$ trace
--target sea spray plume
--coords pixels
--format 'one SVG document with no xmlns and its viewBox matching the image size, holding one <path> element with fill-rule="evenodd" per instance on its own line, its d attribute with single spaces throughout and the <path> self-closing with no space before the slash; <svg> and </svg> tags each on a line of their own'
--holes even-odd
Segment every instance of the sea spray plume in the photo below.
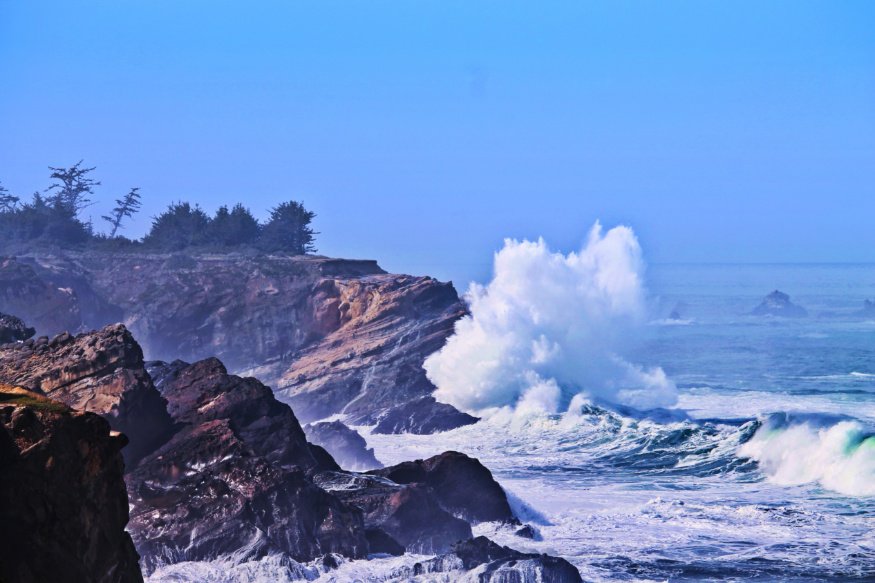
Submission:
<svg viewBox="0 0 875 583">
<path fill-rule="evenodd" d="M 466 296 L 471 314 L 460 320 L 447 344 L 423 363 L 427 374 L 436 387 L 435 398 L 467 411 L 483 411 L 490 408 L 515 407 L 518 412 L 543 411 L 554 413 L 565 409 L 575 395 L 642 409 L 669 406 L 676 402 L 676 388 L 660 368 L 646 370 L 623 359 L 622 354 L 625 343 L 645 321 L 645 295 L 642 282 L 643 265 L 639 243 L 631 228 L 620 226 L 603 233 L 600 223 L 595 223 L 581 252 L 565 255 L 550 250 L 542 238 L 535 242 L 506 239 L 504 248 L 495 255 L 493 280 L 486 286 L 472 284 Z"/>
</svg>

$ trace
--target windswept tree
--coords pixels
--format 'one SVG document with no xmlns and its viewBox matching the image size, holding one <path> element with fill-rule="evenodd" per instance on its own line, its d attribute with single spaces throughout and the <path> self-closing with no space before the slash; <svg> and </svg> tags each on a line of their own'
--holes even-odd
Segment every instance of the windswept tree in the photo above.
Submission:
<svg viewBox="0 0 875 583">
<path fill-rule="evenodd" d="M 46 193 L 52 193 L 48 198 L 49 203 L 53 206 L 64 209 L 76 215 L 84 208 L 92 204 L 89 196 L 93 195 L 93 189 L 102 183 L 91 178 L 90 174 L 96 167 L 82 167 L 83 161 L 82 159 L 70 168 L 56 167 L 48 167 L 52 172 L 50 176 L 55 181 L 46 189 Z"/>
<path fill-rule="evenodd" d="M 310 225 L 316 213 L 306 209 L 301 202 L 294 201 L 287 201 L 273 208 L 268 223 L 263 227 L 258 246 L 264 251 L 269 252 L 283 251 L 299 255 L 316 251 L 314 240 L 316 233 Z"/>
<path fill-rule="evenodd" d="M 247 208 L 238 203 L 229 211 L 227 206 L 220 207 L 210 222 L 208 229 L 208 244 L 226 247 L 233 247 L 251 245 L 255 243 L 260 233 L 260 226 L 258 222 Z"/>
<path fill-rule="evenodd" d="M 115 201 L 117 206 L 113 210 L 111 214 L 102 216 L 103 219 L 109 223 L 111 227 L 110 238 L 115 238 L 123 220 L 131 217 L 140 210 L 141 204 L 141 196 L 139 193 L 139 188 L 135 187 L 130 190 L 124 197 Z"/>
<path fill-rule="evenodd" d="M 154 218 L 150 231 L 144 239 L 144 243 L 148 246 L 163 250 L 173 251 L 204 244 L 207 240 L 207 231 L 210 220 L 204 211 L 197 205 L 193 206 L 186 202 L 173 203 L 162 213 Z"/>
<path fill-rule="evenodd" d="M 13 195 L 0 183 L 0 213 L 11 213 L 15 211 L 20 200 L 19 198 Z"/>
</svg>

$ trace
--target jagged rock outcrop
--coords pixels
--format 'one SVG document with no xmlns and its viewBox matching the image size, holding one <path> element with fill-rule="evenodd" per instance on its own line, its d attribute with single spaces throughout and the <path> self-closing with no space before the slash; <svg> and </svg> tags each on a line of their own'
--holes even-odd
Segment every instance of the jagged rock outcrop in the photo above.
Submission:
<svg viewBox="0 0 875 583">
<path fill-rule="evenodd" d="M 128 439 L 112 430 L 106 420 L 92 413 L 75 412 L 40 395 L 4 386 L 0 388 L 0 581 L 12 583 L 142 583 L 137 554 L 125 527 L 128 521 L 128 504 L 123 477 L 124 466 L 121 451 Z"/>
<path fill-rule="evenodd" d="M 172 430 L 172 422 L 163 400 L 145 370 L 142 351 L 127 329 L 121 325 L 112 325 L 97 332 L 72 336 L 68 333 L 61 333 L 52 338 L 42 337 L 0 347 L 0 382 L 21 386 L 61 402 L 75 409 L 97 413 L 108 419 L 113 428 L 126 434 L 132 443 L 125 451 L 125 457 L 130 462 L 137 460 L 169 437 Z"/>
<path fill-rule="evenodd" d="M 27 326 L 21 319 L 11 315 L 0 313 L 0 344 L 27 340 L 35 335 L 35 329 Z"/>
<path fill-rule="evenodd" d="M 383 464 L 375 457 L 373 448 L 368 448 L 366 440 L 357 432 L 339 421 L 323 422 L 307 425 L 303 428 L 308 441 L 325 449 L 341 467 L 347 470 L 360 471 L 382 468 Z"/>
<path fill-rule="evenodd" d="M 441 507 L 456 516 L 473 523 L 492 521 L 505 521 L 512 522 L 516 520 L 503 489 L 494 479 L 490 471 L 477 460 L 458 452 L 448 451 L 428 459 L 403 462 L 394 466 L 368 472 L 369 474 L 384 477 L 398 484 L 419 484 L 432 491 Z"/>
<path fill-rule="evenodd" d="M 431 394 L 434 389 L 420 366 L 428 355 L 442 347 L 465 308 L 452 285 L 429 278 L 387 274 L 374 262 L 310 257 L 222 255 L 179 256 L 139 254 L 69 253 L 63 255 L 22 257 L 0 261 L 0 309 L 18 315 L 36 327 L 37 333 L 50 336 L 64 330 L 92 329 L 121 320 L 135 333 L 149 358 L 197 360 L 216 355 L 234 372 L 257 377 L 274 388 L 279 398 L 292 405 L 303 422 L 316 420 L 343 412 L 353 423 L 374 424 L 391 408 Z"/>
<path fill-rule="evenodd" d="M 382 415 L 372 432 L 378 434 L 396 434 L 401 433 L 432 434 L 476 423 L 479 418 L 460 411 L 448 404 L 437 402 L 432 396 L 419 397 L 387 410 Z"/>
<path fill-rule="evenodd" d="M 809 314 L 806 309 L 791 302 L 790 296 L 782 292 L 775 290 L 766 296 L 763 300 L 752 312 L 753 315 L 762 316 L 776 316 L 790 318 L 796 318 L 805 317 Z"/>
<path fill-rule="evenodd" d="M 308 443 L 290 407 L 276 400 L 270 389 L 254 379 L 229 375 L 221 362 L 214 358 L 192 363 L 150 363 L 149 370 L 156 374 L 157 385 L 179 430 L 171 439 L 137 465 L 128 475 L 129 489 L 133 509 L 130 529 L 142 557 L 147 572 L 164 562 L 211 559 L 234 551 L 251 557 L 279 551 L 297 560 L 309 560 L 329 552 L 359 559 L 369 552 L 361 511 L 313 484 L 309 476 L 314 472 L 340 469 L 325 451 Z"/>
<path fill-rule="evenodd" d="M 450 553 L 414 565 L 409 574 L 415 576 L 431 573 L 445 573 L 457 571 L 469 571 L 464 579 L 481 583 L 582 583 L 582 579 L 578 570 L 570 563 L 564 559 L 544 554 L 524 553 L 497 544 L 485 537 L 481 536 L 455 544 Z"/>
<path fill-rule="evenodd" d="M 413 553 L 432 554 L 445 552 L 456 542 L 471 537 L 471 527 L 468 522 L 451 514 L 442 508 L 433 492 L 425 486 L 420 484 L 402 485 L 381 477 L 340 472 L 324 472 L 315 476 L 317 485 L 364 512 L 365 525 L 369 530 L 368 538 L 373 546 L 372 551 L 399 554 L 393 551 L 396 547 Z"/>
</svg>

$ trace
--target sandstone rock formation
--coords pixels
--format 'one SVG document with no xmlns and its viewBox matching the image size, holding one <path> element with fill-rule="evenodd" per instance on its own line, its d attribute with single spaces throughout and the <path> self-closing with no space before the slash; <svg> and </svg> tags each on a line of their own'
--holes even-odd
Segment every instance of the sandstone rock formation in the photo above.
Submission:
<svg viewBox="0 0 875 583">
<path fill-rule="evenodd" d="M 115 430 L 125 433 L 132 442 L 124 453 L 129 462 L 137 460 L 169 437 L 172 429 L 172 422 L 163 400 L 155 389 L 144 367 L 142 350 L 124 326 L 114 324 L 95 333 L 83 334 L 74 337 L 67 333 L 61 333 L 51 339 L 45 337 L 0 347 L 0 382 L 21 386 L 52 398 L 78 410 L 97 413 L 108 419 Z"/>
<path fill-rule="evenodd" d="M 42 396 L 0 385 L 0 581 L 20 583 L 142 583 L 137 554 L 125 527 L 128 521 L 128 504 L 123 477 L 122 449 L 128 440 L 122 435 L 112 431 L 107 421 L 92 413 L 75 412 Z"/>
<path fill-rule="evenodd" d="M 374 261 L 355 261 L 306 256 L 295 257 L 226 255 L 185 257 L 141 254 L 71 253 L 63 255 L 8 258 L 0 262 L 0 309 L 21 316 L 44 335 L 95 328 L 123 320 L 141 343 L 150 359 L 193 361 L 216 355 L 234 372 L 261 379 L 306 422 L 343 412 L 354 424 L 375 424 L 392 408 L 431 394 L 434 389 L 421 368 L 424 358 L 441 347 L 466 309 L 452 285 L 429 278 L 387 274 Z M 450 420 L 470 421 L 470 417 L 445 415 L 448 406 L 442 406 L 440 423 L 432 423 L 433 414 L 424 414 L 426 430 L 415 416 L 410 422 L 389 424 L 407 431 L 423 432 L 446 428 Z"/>
</svg>

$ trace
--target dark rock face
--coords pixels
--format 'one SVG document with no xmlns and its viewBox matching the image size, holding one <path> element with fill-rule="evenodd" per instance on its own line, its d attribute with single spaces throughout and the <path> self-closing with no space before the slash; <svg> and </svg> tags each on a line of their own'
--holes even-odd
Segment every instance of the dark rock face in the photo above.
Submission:
<svg viewBox="0 0 875 583">
<path fill-rule="evenodd" d="M 369 550 L 361 511 L 313 484 L 309 476 L 314 472 L 340 469 L 325 451 L 308 444 L 299 423 L 288 406 L 277 401 L 270 390 L 255 379 L 229 375 L 221 362 L 213 358 L 190 364 L 177 361 L 171 364 L 149 363 L 175 423 L 181 428 L 169 441 L 141 461 L 128 475 L 128 487 L 133 507 L 130 529 L 147 571 L 165 562 L 204 560 L 245 549 L 250 557 L 278 551 L 298 560 L 309 560 L 330 552 L 354 558 L 364 557 Z"/>
<path fill-rule="evenodd" d="M 20 319 L 14 316 L 0 313 L 0 344 L 26 340 L 34 336 L 35 332 L 34 328 L 27 327 L 25 323 Z"/>
<path fill-rule="evenodd" d="M 432 396 L 425 396 L 399 405 L 388 410 L 380 419 L 373 431 L 378 434 L 397 434 L 401 433 L 430 434 L 449 430 L 476 423 L 480 419 L 460 411 L 450 405 L 437 402 Z"/>
<path fill-rule="evenodd" d="M 434 392 L 421 366 L 426 356 L 441 348 L 465 309 L 452 285 L 429 278 L 386 274 L 375 262 L 342 260 L 319 257 L 244 256 L 238 255 L 180 257 L 167 255 L 84 253 L 70 253 L 62 255 L 25 257 L 0 261 L 0 309 L 21 316 L 44 335 L 95 328 L 123 320 L 138 338 L 149 358 L 197 360 L 216 355 L 234 372 L 257 377 L 275 388 L 278 398 L 292 405 L 301 420 L 311 421 L 342 412 L 354 423 L 375 424 L 386 410 Z"/>
<path fill-rule="evenodd" d="M 494 479 L 490 471 L 475 459 L 458 452 L 449 451 L 428 459 L 406 462 L 393 466 L 369 472 L 369 474 L 385 477 L 398 484 L 419 484 L 431 490 L 442 508 L 454 515 L 474 523 L 490 521 L 516 521 L 505 494 L 501 487 Z"/>
<path fill-rule="evenodd" d="M 308 441 L 325 449 L 343 469 L 355 471 L 363 471 L 383 467 L 374 454 L 373 448 L 368 448 L 365 439 L 356 431 L 337 421 L 306 425 L 303 429 Z"/>
<path fill-rule="evenodd" d="M 790 296 L 782 292 L 775 290 L 764 298 L 762 302 L 752 311 L 752 315 L 763 316 L 777 316 L 791 318 L 807 317 L 808 311 L 790 301 Z"/>
<path fill-rule="evenodd" d="M 123 477 L 124 465 L 120 451 L 127 441 L 124 436 L 110 430 L 109 424 L 97 414 L 65 411 L 62 406 L 36 396 L 27 396 L 35 405 L 0 405 L 0 581 L 20 583 L 133 583 L 142 582 L 137 554 L 125 527 L 128 520 L 128 504 Z"/>
<path fill-rule="evenodd" d="M 523 553 L 510 548 L 501 546 L 481 536 L 455 544 L 449 556 L 438 557 L 417 566 L 421 573 L 443 572 L 459 564 L 462 569 L 469 571 L 485 564 L 485 568 L 478 574 L 478 581 L 482 583 L 539 583 L 546 580 L 552 583 L 582 583 L 582 579 L 577 569 L 566 560 L 548 555 Z"/>
<path fill-rule="evenodd" d="M 454 516 L 442 508 L 431 490 L 419 484 L 401 485 L 384 478 L 362 474 L 351 474 L 339 472 L 326 472 L 315 476 L 317 484 L 343 500 L 348 504 L 361 509 L 364 513 L 365 525 L 372 533 L 369 538 L 378 542 L 379 546 L 375 551 L 392 553 L 392 542 L 409 552 L 428 554 L 446 552 L 455 542 L 471 537 L 471 528 L 468 522 Z"/>
<path fill-rule="evenodd" d="M 126 434 L 133 443 L 124 451 L 127 462 L 134 462 L 169 438 L 172 428 L 172 421 L 166 410 L 166 405 L 145 370 L 142 350 L 123 325 L 112 325 L 99 331 L 74 337 L 64 332 L 51 339 L 44 337 L 32 341 L 0 347 L 0 382 L 21 386 L 61 402 L 75 409 L 97 413 L 109 420 L 113 428 Z"/>
</svg>

